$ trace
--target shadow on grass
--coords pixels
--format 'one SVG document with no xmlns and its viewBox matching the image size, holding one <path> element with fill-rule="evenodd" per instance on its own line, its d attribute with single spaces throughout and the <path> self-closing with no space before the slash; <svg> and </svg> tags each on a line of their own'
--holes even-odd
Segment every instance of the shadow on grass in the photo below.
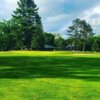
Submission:
<svg viewBox="0 0 100 100">
<path fill-rule="evenodd" d="M 100 81 L 100 58 L 91 58 L 73 57 L 67 57 L 59 56 L 61 57 L 54 56 L 56 57 L 0 57 L 0 78 L 2 79 L 6 78 L 17 79 L 22 79 L 39 78 L 67 78 L 78 79 L 82 79 L 90 81 Z"/>
</svg>

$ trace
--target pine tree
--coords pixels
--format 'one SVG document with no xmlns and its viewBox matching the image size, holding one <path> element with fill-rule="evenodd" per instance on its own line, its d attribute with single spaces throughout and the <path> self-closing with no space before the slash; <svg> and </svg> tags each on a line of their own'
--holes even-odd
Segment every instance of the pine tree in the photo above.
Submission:
<svg viewBox="0 0 100 100">
<path fill-rule="evenodd" d="M 70 36 L 70 38 L 74 40 L 74 45 L 77 46 L 77 43 L 78 45 L 80 34 L 79 36 L 80 27 L 79 29 L 80 23 L 80 19 L 76 18 L 77 19 L 73 20 L 72 25 L 69 27 L 68 28 L 67 32 L 70 34 L 66 34 Z"/>
<path fill-rule="evenodd" d="M 24 39 L 24 45 L 29 49 L 31 45 L 32 39 L 33 41 L 33 37 L 34 35 L 32 34 L 37 34 L 39 33 L 35 31 L 37 31 L 37 27 L 41 30 L 42 30 L 42 27 L 40 27 L 37 26 L 39 25 L 41 26 L 42 24 L 40 25 L 40 23 L 36 20 L 38 20 L 41 21 L 39 15 L 38 14 L 38 10 L 37 6 L 34 2 L 33 0 L 20 0 L 18 3 L 18 8 L 17 8 L 15 12 L 14 10 L 14 15 L 12 15 L 15 19 L 16 17 L 16 21 L 17 19 L 19 23 L 19 29 L 17 30 L 20 30 L 20 36 L 21 34 L 23 41 Z M 43 31 L 39 32 L 41 35 L 42 32 Z M 37 22 L 39 23 L 37 24 L 36 25 Z M 35 40 L 35 37 L 34 38 Z"/>
</svg>

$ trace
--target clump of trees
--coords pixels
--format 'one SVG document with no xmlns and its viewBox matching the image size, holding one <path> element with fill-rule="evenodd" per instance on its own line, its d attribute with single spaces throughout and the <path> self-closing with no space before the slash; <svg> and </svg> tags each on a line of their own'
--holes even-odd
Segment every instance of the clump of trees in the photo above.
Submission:
<svg viewBox="0 0 100 100">
<path fill-rule="evenodd" d="M 86 51 L 100 51 L 100 36 L 98 35 L 99 36 L 95 36 L 94 37 L 95 33 L 93 33 L 93 30 L 90 24 L 88 24 L 85 20 L 81 20 L 77 18 L 78 19 L 73 20 L 72 24 L 73 25 L 69 27 L 67 31 L 69 34 L 68 35 L 70 36 L 69 39 L 66 40 L 69 41 L 69 44 L 75 44 L 73 45 L 77 46 L 77 50 L 83 51 L 81 50 Z"/>
<path fill-rule="evenodd" d="M 36 4 L 35 4 L 33 0 L 20 0 L 18 3 L 18 7 L 14 12 L 14 14 L 12 14 L 12 18 L 11 19 L 7 21 L 5 20 L 2 22 L 0 22 L 0 43 L 1 41 L 0 46 L 1 44 L 0 48 L 6 50 L 6 49 L 8 50 L 12 50 L 14 48 L 18 48 L 23 46 L 27 46 L 25 47 L 29 49 L 28 50 L 31 48 L 39 48 L 43 47 L 43 44 L 45 43 L 42 42 L 43 38 L 43 27 L 41 22 L 41 18 L 38 13 L 38 9 Z"/>
<path fill-rule="evenodd" d="M 74 42 L 74 45 L 77 46 L 79 42 L 81 42 L 82 40 L 83 44 L 83 52 L 85 50 L 85 46 L 88 39 L 90 37 L 94 35 L 93 30 L 90 24 L 86 23 L 86 21 L 85 20 L 75 19 L 77 20 L 73 20 L 72 25 L 72 27 L 71 25 L 67 31 L 67 32 L 71 34 L 67 34 L 71 37 L 69 38 L 73 38 Z"/>
<path fill-rule="evenodd" d="M 9 50 L 18 49 L 25 46 L 28 50 L 31 48 L 43 48 L 45 43 L 46 44 L 51 45 L 56 47 L 57 50 L 64 50 L 64 48 L 70 44 L 71 45 L 75 45 L 77 48 L 77 50 L 90 51 L 100 51 L 100 36 L 95 36 L 94 37 L 95 33 L 93 33 L 93 30 L 90 24 L 89 24 L 84 20 L 76 19 L 72 21 L 72 25 L 70 26 L 69 27 L 67 31 L 70 34 L 66 34 L 70 36 L 67 40 L 63 39 L 61 35 L 58 33 L 51 33 L 43 32 L 43 28 L 41 20 L 41 18 L 38 13 L 38 9 L 39 9 L 35 3 L 34 4 L 34 0 L 19 0 L 18 4 L 18 8 L 16 8 L 16 9 L 12 15 L 12 17 L 9 21 L 3 20 L 3 22 L 0 22 L 0 50 Z"/>
<path fill-rule="evenodd" d="M 55 36 L 51 33 L 44 32 L 43 34 L 44 44 L 46 44 L 54 46 L 54 40 Z"/>
<path fill-rule="evenodd" d="M 65 41 L 59 33 L 55 34 L 57 33 L 52 34 L 55 36 L 54 45 L 55 46 L 57 50 L 63 50 L 63 49 L 66 44 L 65 45 L 66 42 Z"/>
</svg>

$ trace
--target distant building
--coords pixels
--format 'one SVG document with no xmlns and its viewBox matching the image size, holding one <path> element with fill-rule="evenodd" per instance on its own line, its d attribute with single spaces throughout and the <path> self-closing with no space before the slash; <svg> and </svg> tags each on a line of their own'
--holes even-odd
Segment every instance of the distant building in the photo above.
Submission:
<svg viewBox="0 0 100 100">
<path fill-rule="evenodd" d="M 54 50 L 55 48 L 56 47 L 46 44 L 44 44 L 44 49 L 47 50 Z"/>
<path fill-rule="evenodd" d="M 64 49 L 64 50 L 69 51 L 76 51 L 77 49 L 77 47 L 73 45 L 68 45 L 70 46 L 66 46 Z"/>
</svg>

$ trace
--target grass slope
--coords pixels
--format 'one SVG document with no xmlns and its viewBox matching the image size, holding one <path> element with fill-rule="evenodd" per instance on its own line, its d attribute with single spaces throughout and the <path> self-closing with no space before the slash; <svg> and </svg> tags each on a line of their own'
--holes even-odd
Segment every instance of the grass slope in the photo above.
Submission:
<svg viewBox="0 0 100 100">
<path fill-rule="evenodd" d="M 65 51 L 55 52 L 27 51 L 11 51 L 9 52 L 0 52 L 0 100 L 100 100 L 100 55 L 99 53 L 85 52 L 67 52 Z"/>
</svg>

